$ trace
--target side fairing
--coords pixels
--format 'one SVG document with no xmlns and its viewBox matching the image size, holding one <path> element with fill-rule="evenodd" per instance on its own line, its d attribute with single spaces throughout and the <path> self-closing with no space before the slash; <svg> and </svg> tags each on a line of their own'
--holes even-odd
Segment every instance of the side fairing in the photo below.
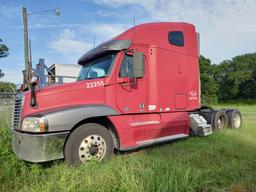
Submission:
<svg viewBox="0 0 256 192">
<path fill-rule="evenodd" d="M 63 109 L 46 113 L 40 115 L 44 115 L 47 119 L 49 124 L 49 132 L 66 131 L 68 131 L 72 129 L 75 125 L 84 120 L 92 117 L 109 116 L 114 115 L 118 115 L 119 113 L 110 107 L 109 106 L 101 105 L 87 105 L 85 106 L 80 106 L 71 108 Z"/>
</svg>

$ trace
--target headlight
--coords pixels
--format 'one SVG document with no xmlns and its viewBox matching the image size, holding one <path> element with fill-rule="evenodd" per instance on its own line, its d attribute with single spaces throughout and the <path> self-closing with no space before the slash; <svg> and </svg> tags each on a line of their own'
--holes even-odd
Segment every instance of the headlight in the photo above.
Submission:
<svg viewBox="0 0 256 192">
<path fill-rule="evenodd" d="M 35 132 L 43 132 L 47 131 L 48 127 L 48 123 L 46 118 L 44 117 L 27 117 L 23 120 L 22 125 L 22 131 Z"/>
</svg>

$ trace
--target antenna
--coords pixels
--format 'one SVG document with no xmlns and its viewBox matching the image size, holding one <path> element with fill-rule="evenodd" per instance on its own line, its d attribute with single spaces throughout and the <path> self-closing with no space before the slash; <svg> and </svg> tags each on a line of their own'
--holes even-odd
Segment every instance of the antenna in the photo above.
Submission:
<svg viewBox="0 0 256 192">
<path fill-rule="evenodd" d="M 134 15 L 133 20 L 133 29 L 132 38 L 132 42 L 133 44 L 135 33 L 135 27 L 136 19 Z"/>
<path fill-rule="evenodd" d="M 93 43 L 95 49 L 95 45 L 96 39 L 94 34 Z"/>
</svg>

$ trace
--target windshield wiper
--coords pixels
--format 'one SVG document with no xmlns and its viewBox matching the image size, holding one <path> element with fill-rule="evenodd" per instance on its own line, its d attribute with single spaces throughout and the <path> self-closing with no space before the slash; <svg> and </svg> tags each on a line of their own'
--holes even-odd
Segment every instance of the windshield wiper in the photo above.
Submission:
<svg viewBox="0 0 256 192">
<path fill-rule="evenodd" d="M 99 77 L 95 77 L 91 78 L 93 77 L 89 78 L 91 77 L 85 78 L 86 80 L 93 79 L 98 79 L 108 77 L 106 76 L 101 76 Z"/>
<path fill-rule="evenodd" d="M 97 77 L 99 78 L 103 78 L 108 77 L 106 75 L 104 76 Z"/>
<path fill-rule="evenodd" d="M 84 80 L 95 79 L 97 78 L 89 77 L 88 78 L 84 78 L 86 79 Z"/>
</svg>

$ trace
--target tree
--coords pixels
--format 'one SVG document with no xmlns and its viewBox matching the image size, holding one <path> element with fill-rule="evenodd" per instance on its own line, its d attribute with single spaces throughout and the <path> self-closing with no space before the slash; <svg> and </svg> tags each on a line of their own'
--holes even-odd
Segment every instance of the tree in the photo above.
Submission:
<svg viewBox="0 0 256 192">
<path fill-rule="evenodd" d="M 5 57 L 9 54 L 8 50 L 9 52 L 9 49 L 6 45 L 2 44 L 2 40 L 0 37 L 0 59 Z M 4 76 L 4 74 L 0 68 L 0 78 Z"/>
<path fill-rule="evenodd" d="M 9 52 L 8 53 L 9 49 L 5 44 L 2 44 L 2 42 L 3 42 L 1 38 L 0 39 L 0 58 L 4 58 L 4 57 L 8 56 Z"/>
<path fill-rule="evenodd" d="M 218 96 L 221 101 L 233 100 L 237 100 L 256 99 L 256 53 L 252 54 L 248 54 L 237 56 L 230 60 L 223 61 L 217 68 L 214 75 L 215 80 L 218 82 L 220 90 Z"/>
<path fill-rule="evenodd" d="M 256 99 L 256 53 L 252 53 L 254 54 L 247 54 L 235 57 L 233 60 L 239 67 L 238 70 L 243 72 L 244 74 L 242 77 L 242 79 L 239 85 L 239 90 L 237 94 L 237 99 Z"/>
<path fill-rule="evenodd" d="M 219 88 L 218 84 L 215 80 L 213 75 L 216 67 L 213 65 L 211 63 L 210 59 L 203 57 L 205 56 L 200 56 L 199 60 L 200 70 L 201 89 L 201 93 L 202 93 L 201 97 L 202 99 L 202 103 L 205 104 L 213 103 L 217 102 L 218 98 L 218 92 Z"/>
<path fill-rule="evenodd" d="M 13 93 L 13 90 L 15 90 L 15 84 L 8 82 L 1 82 L 0 80 L 0 94 L 1 92 L 8 93 Z"/>
<path fill-rule="evenodd" d="M 0 77 L 1 79 L 4 75 L 4 74 L 0 68 Z"/>
</svg>

